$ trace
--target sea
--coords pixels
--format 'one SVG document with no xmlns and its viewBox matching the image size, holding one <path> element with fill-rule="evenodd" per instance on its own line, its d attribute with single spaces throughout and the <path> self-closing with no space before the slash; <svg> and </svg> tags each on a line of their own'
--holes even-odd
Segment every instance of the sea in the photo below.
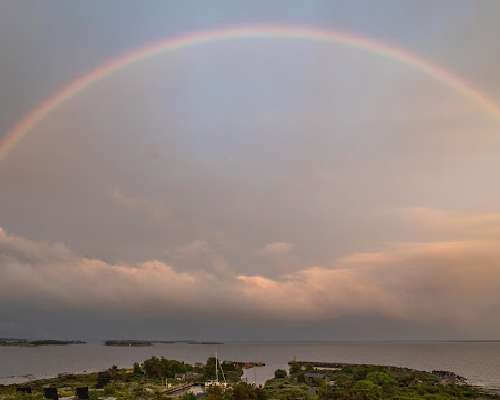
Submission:
<svg viewBox="0 0 500 400">
<path fill-rule="evenodd" d="M 249 361 L 264 362 L 267 366 L 245 370 L 244 378 L 250 382 L 260 384 L 272 377 L 275 369 L 286 368 L 291 360 L 357 363 L 366 363 L 390 366 L 405 367 L 429 371 L 438 369 L 453 371 L 466 378 L 470 384 L 500 389 L 500 341 L 455 341 L 451 342 L 435 341 L 346 342 L 335 342 L 228 342 L 221 344 L 169 343 L 154 344 L 150 347 L 108 347 L 100 343 L 76 344 L 61 346 L 17 347 L 0 347 L 0 384 L 18 383 L 40 378 L 54 377 L 61 373 L 89 372 L 103 370 L 112 366 L 129 367 L 154 355 L 191 363 L 204 361 L 217 353 L 220 360 Z"/>
</svg>

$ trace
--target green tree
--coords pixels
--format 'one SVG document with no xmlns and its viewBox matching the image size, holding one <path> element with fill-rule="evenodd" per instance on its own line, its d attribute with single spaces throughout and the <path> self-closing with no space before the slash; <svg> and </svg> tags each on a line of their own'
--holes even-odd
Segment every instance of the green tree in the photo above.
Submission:
<svg viewBox="0 0 500 400">
<path fill-rule="evenodd" d="M 161 376 L 161 368 L 159 359 L 157 357 L 153 356 L 153 357 L 143 362 L 143 367 L 146 377 L 151 378 L 160 378 Z"/>
<path fill-rule="evenodd" d="M 323 400 L 331 397 L 331 394 L 328 386 L 325 380 L 324 381 L 323 379 L 318 382 L 318 389 L 317 394 L 318 398 Z"/>
<path fill-rule="evenodd" d="M 212 387 L 207 390 L 207 400 L 224 400 L 224 391 L 219 387 Z"/>
<path fill-rule="evenodd" d="M 232 395 L 232 399 L 235 400 L 254 400 L 256 399 L 256 395 L 255 388 L 251 385 L 247 383 L 243 382 L 240 382 L 233 386 Z"/>
<path fill-rule="evenodd" d="M 216 358 L 214 357 L 209 357 L 207 360 L 204 371 L 204 375 L 205 379 L 210 380 L 215 379 L 216 375 L 215 371 L 216 365 Z"/>
<path fill-rule="evenodd" d="M 153 379 L 157 379 L 174 378 L 176 373 L 184 373 L 192 370 L 192 366 L 183 362 L 175 360 L 170 360 L 162 358 L 153 357 L 149 359 L 144 361 L 142 368 L 147 378 Z"/>
<path fill-rule="evenodd" d="M 133 365 L 133 374 L 136 376 L 142 376 L 144 372 L 143 370 L 138 362 L 135 362 Z"/>
<path fill-rule="evenodd" d="M 354 399 L 359 400 L 377 400 L 381 399 L 382 395 L 382 390 L 380 386 L 368 379 L 357 381 L 353 387 L 353 395 Z"/>
<path fill-rule="evenodd" d="M 396 380 L 393 376 L 386 372 L 380 371 L 375 371 L 367 373 L 367 379 L 371 381 L 381 387 L 385 396 L 384 397 L 392 396 L 396 391 L 398 386 L 398 382 Z"/>
<path fill-rule="evenodd" d="M 267 396 L 265 390 L 261 387 L 255 389 L 255 396 L 256 394 L 255 400 L 267 400 Z"/>
<path fill-rule="evenodd" d="M 276 379 L 283 379 L 287 378 L 287 371 L 283 369 L 277 369 L 276 371 L 275 369 L 274 375 Z"/>
<path fill-rule="evenodd" d="M 389 385 L 397 385 L 397 382 L 389 373 L 381 371 L 372 371 L 367 374 L 367 378 L 366 379 L 370 380 L 380 386 Z"/>
<path fill-rule="evenodd" d="M 115 392 L 115 387 L 114 389 L 113 385 L 106 385 L 103 392 L 104 396 L 108 397 L 113 396 Z"/>
<path fill-rule="evenodd" d="M 353 373 L 353 377 L 355 381 L 358 381 L 366 379 L 368 372 L 367 368 L 363 366 L 364 367 L 359 367 L 354 370 Z"/>
<path fill-rule="evenodd" d="M 299 362 L 293 361 L 289 363 L 290 369 L 289 367 L 290 373 L 291 374 L 295 374 L 300 372 L 301 370 L 301 365 Z"/>
</svg>

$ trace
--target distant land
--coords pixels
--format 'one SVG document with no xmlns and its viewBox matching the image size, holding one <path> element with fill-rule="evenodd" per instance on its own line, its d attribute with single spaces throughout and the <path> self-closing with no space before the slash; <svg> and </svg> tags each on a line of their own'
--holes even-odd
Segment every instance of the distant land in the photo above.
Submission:
<svg viewBox="0 0 500 400">
<path fill-rule="evenodd" d="M 223 342 L 209 341 L 181 340 L 137 340 L 133 339 L 129 340 L 118 339 L 116 340 L 106 340 L 102 343 L 106 346 L 129 347 L 145 347 L 152 346 L 155 344 L 172 344 L 176 343 L 195 344 L 223 344 Z M 85 344 L 88 342 L 81 340 L 67 340 L 45 339 L 30 340 L 22 338 L 0 338 L 0 346 L 8 347 L 11 346 L 26 347 L 49 346 L 53 345 L 56 346 L 61 346 L 75 344 Z"/>
<path fill-rule="evenodd" d="M 0 338 L 0 346 L 20 346 L 25 347 L 46 346 L 55 345 L 60 346 L 72 344 L 85 344 L 85 341 L 77 340 L 69 340 L 71 341 L 63 340 L 56 340 L 52 339 L 40 340 L 32 340 L 13 338 Z"/>
<path fill-rule="evenodd" d="M 150 341 L 132 340 L 106 340 L 104 343 L 105 346 L 117 346 L 144 347 L 151 346 L 154 344 Z"/>
<path fill-rule="evenodd" d="M 175 343 L 198 344 L 224 344 L 221 342 L 208 342 L 204 341 L 184 340 L 106 340 L 104 343 L 105 346 L 114 346 L 123 347 L 121 346 L 130 347 L 145 347 L 152 346 L 155 344 L 171 344 Z"/>
</svg>

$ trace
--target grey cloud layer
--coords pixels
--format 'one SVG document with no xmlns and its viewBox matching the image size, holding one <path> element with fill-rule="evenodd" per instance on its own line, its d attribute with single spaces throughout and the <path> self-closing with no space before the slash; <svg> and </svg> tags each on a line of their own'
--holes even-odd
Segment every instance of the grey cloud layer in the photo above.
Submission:
<svg viewBox="0 0 500 400">
<path fill-rule="evenodd" d="M 319 266 L 305 267 L 300 271 L 273 278 L 260 275 L 248 275 L 197 270 L 182 272 L 163 262 L 151 260 L 135 265 L 109 264 L 100 260 L 81 257 L 62 245 L 36 242 L 0 231 L 0 265 L 2 277 L 0 281 L 1 314 L 5 323 L 16 323 L 16 317 L 5 318 L 10 307 L 22 307 L 28 314 L 49 311 L 80 309 L 102 313 L 125 313 L 131 320 L 146 315 L 157 318 L 189 312 L 194 315 L 225 313 L 234 316 L 256 316 L 278 320 L 319 322 L 345 317 L 374 317 L 425 324 L 443 324 L 476 337 L 482 337 L 500 333 L 500 323 L 492 317 L 500 312 L 500 265 L 500 238 L 494 236 L 484 239 L 392 244 L 378 251 L 355 253 L 337 260 L 332 267 Z M 177 252 L 182 257 L 207 253 L 207 243 L 199 241 L 185 246 Z"/>
</svg>

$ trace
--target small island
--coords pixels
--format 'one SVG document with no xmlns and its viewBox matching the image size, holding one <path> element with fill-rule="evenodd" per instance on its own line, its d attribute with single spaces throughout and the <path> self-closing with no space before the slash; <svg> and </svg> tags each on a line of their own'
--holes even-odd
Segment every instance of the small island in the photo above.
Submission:
<svg viewBox="0 0 500 400">
<path fill-rule="evenodd" d="M 134 340 L 136 339 L 130 340 L 125 340 L 121 339 L 119 340 L 106 340 L 104 343 L 105 346 L 135 347 L 153 346 L 155 344 L 174 344 L 178 343 L 187 344 L 209 344 L 213 345 L 218 344 L 224 344 L 221 342 L 204 341 L 186 340 Z"/>
<path fill-rule="evenodd" d="M 13 338 L 0 338 L 0 346 L 16 346 L 25 347 L 48 346 L 61 346 L 73 344 L 85 344 L 85 341 L 75 340 L 56 340 L 52 339 L 38 340 L 32 340 Z"/>
<path fill-rule="evenodd" d="M 148 347 L 153 345 L 153 342 L 149 341 L 137 340 L 108 340 L 104 342 L 105 347 L 106 346 L 110 346 L 127 347 Z"/>
</svg>

